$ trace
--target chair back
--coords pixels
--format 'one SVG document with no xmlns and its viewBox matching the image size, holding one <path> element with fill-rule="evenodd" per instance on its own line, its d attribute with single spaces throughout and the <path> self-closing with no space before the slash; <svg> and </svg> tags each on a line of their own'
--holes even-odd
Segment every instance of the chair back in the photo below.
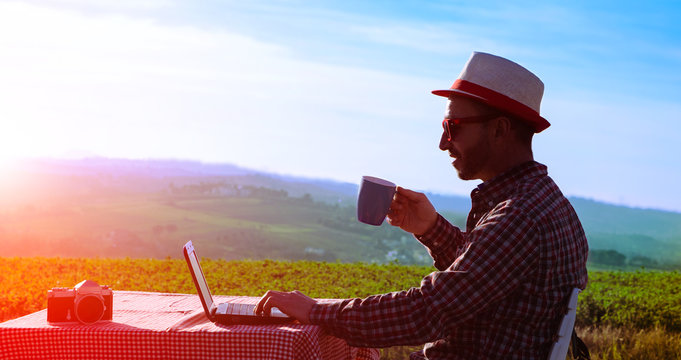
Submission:
<svg viewBox="0 0 681 360">
<path fill-rule="evenodd" d="M 567 311 L 562 320 L 557 334 L 557 338 L 552 345 L 549 355 L 548 360 L 565 360 L 566 358 L 576 317 L 576 313 L 578 300 L 578 295 L 581 290 L 578 288 L 574 288 L 570 297 L 567 308 Z"/>
</svg>

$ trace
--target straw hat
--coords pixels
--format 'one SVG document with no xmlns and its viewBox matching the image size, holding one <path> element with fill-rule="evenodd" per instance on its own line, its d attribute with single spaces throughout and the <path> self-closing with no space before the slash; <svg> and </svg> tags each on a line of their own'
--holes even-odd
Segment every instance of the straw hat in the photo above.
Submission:
<svg viewBox="0 0 681 360">
<path fill-rule="evenodd" d="M 540 105 L 543 94 L 544 86 L 541 80 L 527 69 L 507 59 L 490 54 L 474 51 L 458 78 L 450 89 L 432 91 L 433 94 L 446 97 L 457 96 L 463 96 L 477 100 L 512 115 L 529 123 L 537 134 L 549 127 L 550 123 L 540 115 Z"/>
</svg>

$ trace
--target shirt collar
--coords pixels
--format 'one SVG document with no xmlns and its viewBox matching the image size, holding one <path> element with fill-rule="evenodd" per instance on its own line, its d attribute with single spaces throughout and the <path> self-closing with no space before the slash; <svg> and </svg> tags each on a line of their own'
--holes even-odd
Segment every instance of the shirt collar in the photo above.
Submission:
<svg viewBox="0 0 681 360">
<path fill-rule="evenodd" d="M 546 166 L 534 161 L 529 161 L 516 166 L 498 175 L 487 181 L 480 184 L 472 191 L 471 196 L 473 202 L 491 202 L 490 206 L 503 200 L 510 193 L 515 191 L 515 189 L 521 181 L 538 176 L 546 176 L 548 173 Z"/>
</svg>

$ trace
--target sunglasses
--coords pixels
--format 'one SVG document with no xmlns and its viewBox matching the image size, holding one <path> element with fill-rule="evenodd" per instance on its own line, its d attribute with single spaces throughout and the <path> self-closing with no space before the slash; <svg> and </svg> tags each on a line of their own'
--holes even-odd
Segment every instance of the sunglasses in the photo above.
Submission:
<svg viewBox="0 0 681 360">
<path fill-rule="evenodd" d="M 500 116 L 499 114 L 487 114 L 489 115 L 474 116 L 459 118 L 445 118 L 442 123 L 443 128 L 449 142 L 455 138 L 457 133 L 458 125 L 466 123 L 478 123 L 485 122 L 491 120 Z"/>
</svg>

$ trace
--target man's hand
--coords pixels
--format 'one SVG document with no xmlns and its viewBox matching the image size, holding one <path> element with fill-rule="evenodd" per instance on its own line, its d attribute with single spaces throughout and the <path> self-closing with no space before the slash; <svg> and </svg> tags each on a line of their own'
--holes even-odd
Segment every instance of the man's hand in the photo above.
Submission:
<svg viewBox="0 0 681 360">
<path fill-rule="evenodd" d="M 271 308 L 275 307 L 284 313 L 298 320 L 303 324 L 310 324 L 309 315 L 313 306 L 318 302 L 316 300 L 305 295 L 299 291 L 285 292 L 273 291 L 271 290 L 266 292 L 257 304 L 254 310 L 256 315 L 270 314 Z"/>
<path fill-rule="evenodd" d="M 421 235 L 434 226 L 437 220 L 437 212 L 425 195 L 425 194 L 412 191 L 398 186 L 396 193 L 393 199 L 388 217 L 389 223 L 415 235 Z"/>
</svg>

